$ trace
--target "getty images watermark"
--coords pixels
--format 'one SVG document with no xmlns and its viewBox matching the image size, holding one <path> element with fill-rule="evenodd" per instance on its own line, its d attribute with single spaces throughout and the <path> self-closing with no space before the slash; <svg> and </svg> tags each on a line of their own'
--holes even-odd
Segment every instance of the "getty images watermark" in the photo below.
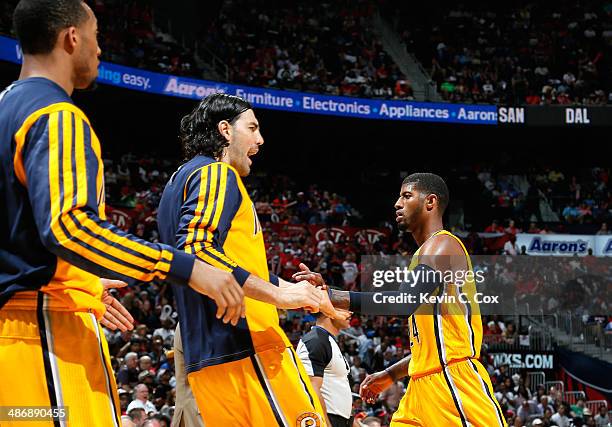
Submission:
<svg viewBox="0 0 612 427">
<path fill-rule="evenodd" d="M 431 303 L 468 303 L 474 300 L 478 303 L 497 303 L 500 296 L 486 295 L 480 292 L 472 292 L 469 288 L 463 289 L 465 285 L 485 283 L 485 276 L 483 271 L 463 270 L 448 270 L 444 271 L 429 269 L 411 269 L 406 266 L 401 267 L 396 266 L 394 270 L 372 270 L 372 287 L 381 290 L 373 296 L 374 303 L 397 303 L 406 302 L 412 304 L 418 302 L 422 304 Z M 444 285 L 445 292 L 422 290 L 421 287 L 427 288 L 428 283 L 441 289 Z M 399 293 L 384 292 L 383 288 L 390 285 L 398 288 Z M 449 293 L 447 288 L 451 285 L 457 288 L 457 293 Z M 387 291 L 391 290 L 387 287 Z"/>
<path fill-rule="evenodd" d="M 422 258 L 413 262 L 410 258 L 399 256 L 362 256 L 361 292 L 368 292 L 362 297 L 361 310 L 364 314 L 407 315 L 416 310 L 417 314 L 443 314 L 464 316 L 468 313 L 488 315 L 512 315 L 519 314 L 542 315 L 553 315 L 560 310 L 584 309 L 593 312 L 607 312 L 607 301 L 611 301 L 609 278 L 612 271 L 612 258 L 588 259 L 577 257 L 473 256 L 468 265 L 465 257 L 445 256 Z M 438 268 L 418 267 L 419 263 Z"/>
</svg>

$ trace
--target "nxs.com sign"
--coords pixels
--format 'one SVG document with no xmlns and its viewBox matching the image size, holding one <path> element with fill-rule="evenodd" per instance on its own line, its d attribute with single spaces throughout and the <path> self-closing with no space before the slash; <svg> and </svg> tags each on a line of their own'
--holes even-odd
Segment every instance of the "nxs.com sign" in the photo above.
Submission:
<svg viewBox="0 0 612 427">
<path fill-rule="evenodd" d="M 500 352 L 492 354 L 494 366 L 498 368 L 501 366 L 506 365 L 510 368 L 518 368 L 545 370 L 550 370 L 555 369 L 555 360 L 554 353 L 516 352 Z"/>
</svg>

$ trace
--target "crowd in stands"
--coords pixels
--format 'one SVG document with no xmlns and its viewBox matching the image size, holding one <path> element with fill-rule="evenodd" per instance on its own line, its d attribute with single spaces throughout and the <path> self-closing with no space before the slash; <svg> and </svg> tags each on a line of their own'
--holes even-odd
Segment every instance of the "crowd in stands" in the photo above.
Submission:
<svg viewBox="0 0 612 427">
<path fill-rule="evenodd" d="M 178 75 L 201 76 L 202 71 L 198 69 L 195 57 L 191 51 L 176 40 L 169 32 L 153 20 L 155 15 L 152 2 L 148 0 L 93 0 L 88 3 L 93 10 L 98 21 L 98 40 L 102 53 L 102 60 L 163 73 Z M 12 13 L 19 0 L 7 0 L 0 3 L 0 34 L 4 34 L 14 36 L 12 25 Z"/>
<path fill-rule="evenodd" d="M 205 44 L 229 64 L 230 81 L 252 85 L 319 92 L 338 95 L 403 99 L 412 99 L 412 90 L 409 83 L 392 60 L 383 49 L 372 29 L 371 20 L 376 7 L 374 2 L 366 0 L 313 3 L 303 0 L 288 3 L 278 1 L 246 0 L 233 0 L 224 3 L 218 17 L 204 33 Z"/>
<path fill-rule="evenodd" d="M 612 72 L 612 28 L 610 24 L 612 4 L 606 1 L 594 0 L 543 2 L 522 0 L 508 3 L 478 1 L 458 4 L 448 8 L 444 5 L 428 5 L 416 10 L 405 3 L 393 2 L 387 10 L 387 17 L 394 20 L 408 50 L 414 53 L 429 71 L 443 99 L 454 102 L 529 104 L 527 105 L 571 104 L 600 105 L 612 103 L 612 88 L 609 83 Z"/>
<path fill-rule="evenodd" d="M 164 73 L 193 76 L 201 73 L 196 64 L 194 54 L 160 26 L 158 22 L 154 22 L 154 11 L 152 2 L 147 0 L 95 0 L 92 6 L 98 20 L 99 34 L 99 42 L 102 52 L 102 59 L 107 61 Z"/>
<path fill-rule="evenodd" d="M 234 0 L 224 2 L 217 16 L 208 27 L 202 29 L 200 44 L 225 62 L 229 75 L 216 78 L 229 78 L 230 82 L 259 86 L 317 92 L 338 95 L 371 97 L 393 99 L 414 99 L 411 84 L 384 50 L 371 28 L 371 17 L 376 5 L 371 0 L 313 3 L 301 0 L 288 5 L 282 2 Z M 190 49 L 177 42 L 161 22 L 155 20 L 152 2 L 144 0 L 95 0 L 91 3 L 99 24 L 99 40 L 103 60 L 170 74 L 202 77 L 204 66 Z M 11 14 L 18 1 L 10 0 L 0 6 L 0 33 L 12 34 Z"/>
<path fill-rule="evenodd" d="M 595 167 L 583 170 L 576 168 L 569 171 L 546 167 L 531 171 L 526 175 L 495 173 L 483 168 L 477 175 L 481 187 L 483 204 L 498 218 L 514 218 L 511 228 L 511 234 L 522 231 L 533 233 L 547 233 L 551 231 L 546 224 L 540 229 L 536 223 L 548 222 L 556 223 L 554 232 L 562 232 L 574 224 L 592 224 L 599 229 L 598 234 L 607 234 L 607 224 L 612 218 L 612 193 L 609 183 L 610 168 Z M 505 231 L 501 224 L 495 223 L 485 231 L 492 232 L 501 232 Z M 529 228 L 522 230 L 514 225 L 514 223 L 529 224 Z"/>
<path fill-rule="evenodd" d="M 457 5 L 449 9 L 435 4 L 421 5 L 418 10 L 400 2 L 367 0 L 314 3 L 303 0 L 287 3 L 276 1 L 250 0 L 230 0 L 222 3 L 214 19 L 208 20 L 198 37 L 198 45 L 213 53 L 226 64 L 228 81 L 248 85 L 317 92 L 338 95 L 401 99 L 414 99 L 411 84 L 384 49 L 371 24 L 373 14 L 379 9 L 395 24 L 409 51 L 414 53 L 429 71 L 443 99 L 454 102 L 526 104 L 530 105 L 569 104 L 600 105 L 612 103 L 612 28 L 610 24 L 612 4 L 603 0 L 562 1 L 553 3 L 524 0 L 512 4 L 476 2 L 471 6 Z M 173 38 L 166 23 L 156 21 L 152 2 L 144 0 L 95 0 L 91 3 L 99 21 L 101 46 L 105 60 L 160 72 L 201 77 L 206 66 L 196 54 Z M 11 34 L 11 14 L 17 0 L 10 0 L 0 5 L 0 33 Z"/>
</svg>

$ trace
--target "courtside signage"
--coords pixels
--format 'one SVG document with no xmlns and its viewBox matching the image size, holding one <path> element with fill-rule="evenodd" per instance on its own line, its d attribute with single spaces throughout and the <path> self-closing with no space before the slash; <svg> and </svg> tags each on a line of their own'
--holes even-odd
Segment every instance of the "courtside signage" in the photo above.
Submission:
<svg viewBox="0 0 612 427">
<path fill-rule="evenodd" d="M 612 237 L 608 236 L 582 235 L 541 234 L 532 234 L 518 233 L 516 243 L 519 248 L 525 246 L 527 254 L 532 255 L 561 256 L 583 256 L 587 255 L 590 248 L 594 256 L 612 256 Z"/>
<path fill-rule="evenodd" d="M 512 352 L 501 352 L 491 351 L 490 354 L 493 358 L 493 365 L 498 368 L 503 365 L 507 365 L 508 367 L 518 369 L 523 368 L 528 369 L 547 370 L 551 370 L 555 368 L 555 360 L 554 353 L 550 352 L 532 352 L 528 351 Z"/>
<path fill-rule="evenodd" d="M 226 93 L 242 97 L 258 108 L 314 114 L 369 119 L 489 125 L 555 126 L 612 126 L 612 108 L 603 106 L 577 107 L 573 106 L 505 106 L 401 101 L 332 96 L 291 91 L 252 87 L 162 74 L 105 62 L 101 62 L 97 82 L 104 84 L 156 94 L 198 100 L 213 93 Z M 11 38 L 0 36 L 0 60 L 21 64 L 21 52 L 16 41 Z"/>
</svg>

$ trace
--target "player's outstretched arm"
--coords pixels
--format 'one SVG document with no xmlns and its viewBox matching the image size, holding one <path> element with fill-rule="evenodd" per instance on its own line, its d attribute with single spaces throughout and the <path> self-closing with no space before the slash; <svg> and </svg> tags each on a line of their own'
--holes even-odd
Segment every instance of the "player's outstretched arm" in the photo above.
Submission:
<svg viewBox="0 0 612 427">
<path fill-rule="evenodd" d="M 242 288 L 246 296 L 264 302 L 274 305 L 278 308 L 287 309 L 293 309 L 304 308 L 314 312 L 318 312 L 323 297 L 324 291 L 312 286 L 308 281 L 303 281 L 293 284 L 278 278 L 278 287 L 252 274 L 250 274 L 246 280 Z"/>
<path fill-rule="evenodd" d="M 378 395 L 390 387 L 395 382 L 407 376 L 408 376 L 408 367 L 411 356 L 407 356 L 384 370 L 366 376 L 366 377 L 360 386 L 360 395 L 367 403 L 374 403 L 378 397 Z"/>
<path fill-rule="evenodd" d="M 440 235 L 432 239 L 423 246 L 420 251 L 419 264 L 414 268 L 416 278 L 413 282 L 401 284 L 398 291 L 361 292 L 341 291 L 333 289 L 328 289 L 329 299 L 332 305 L 337 309 L 373 315 L 391 315 L 410 316 L 423 304 L 420 295 L 433 294 L 444 284 L 440 274 L 429 274 L 433 272 L 463 271 L 467 270 L 467 262 L 463 250 L 454 238 L 446 235 Z M 328 287 L 320 274 L 311 271 L 302 263 L 300 267 L 301 271 L 293 275 L 294 280 L 307 280 L 314 285 L 324 289 Z M 416 297 L 409 301 L 400 297 L 404 294 L 411 294 Z M 385 301 L 401 301 L 380 303 L 382 296 L 387 297 Z M 423 274 L 418 274 L 420 270 Z"/>
<path fill-rule="evenodd" d="M 329 290 L 322 277 L 319 273 L 313 273 L 305 264 L 301 263 L 299 265 L 300 271 L 292 276 L 293 280 L 298 282 L 303 281 L 307 281 L 312 285 L 324 291 L 323 298 L 320 307 L 320 311 L 328 317 L 335 319 L 348 319 L 353 313 L 347 309 L 343 309 L 333 305 L 330 299 Z"/>
<path fill-rule="evenodd" d="M 436 291 L 442 283 L 434 280 L 408 285 L 401 287 L 399 291 L 374 292 L 363 292 L 343 291 L 329 288 L 320 274 L 311 271 L 301 263 L 301 271 L 293 275 L 294 280 L 307 280 L 313 285 L 327 290 L 327 299 L 336 311 L 377 315 L 411 316 L 421 305 L 418 298 L 413 302 L 400 302 L 380 304 L 377 301 L 380 295 L 388 297 L 399 297 L 401 293 L 409 290 L 413 293 L 432 293 Z M 414 269 L 433 270 L 430 266 L 422 264 Z M 427 274 L 417 276 L 423 278 L 428 278 Z"/>
</svg>

